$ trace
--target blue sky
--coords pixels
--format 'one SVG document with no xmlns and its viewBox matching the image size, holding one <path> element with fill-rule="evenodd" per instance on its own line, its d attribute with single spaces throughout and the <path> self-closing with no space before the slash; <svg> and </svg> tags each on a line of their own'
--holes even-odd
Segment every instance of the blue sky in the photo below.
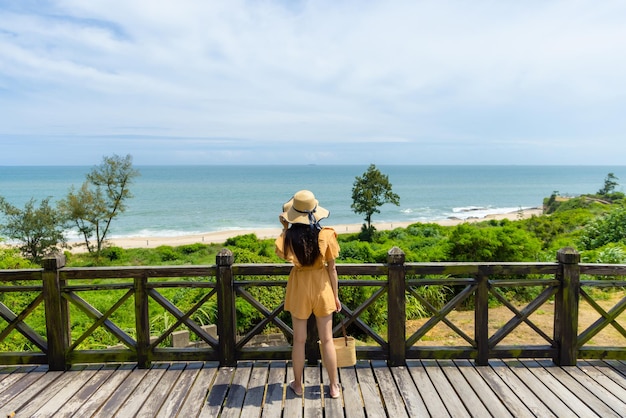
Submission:
<svg viewBox="0 0 626 418">
<path fill-rule="evenodd" d="M 109 154 L 132 155 L 135 164 L 569 164 L 618 165 L 626 163 L 626 2 L 619 0 L 508 1 L 246 0 L 64 0 L 60 1 L 0 0 L 0 165 L 93 165 Z"/>
</svg>

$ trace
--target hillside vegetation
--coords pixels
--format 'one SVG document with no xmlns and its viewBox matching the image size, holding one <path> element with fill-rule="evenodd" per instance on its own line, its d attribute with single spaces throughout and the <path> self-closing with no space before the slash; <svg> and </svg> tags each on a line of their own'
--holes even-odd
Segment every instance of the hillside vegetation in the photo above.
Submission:
<svg viewBox="0 0 626 418">
<path fill-rule="evenodd" d="M 396 246 L 406 252 L 406 262 L 469 261 L 554 261 L 558 249 L 568 246 L 579 250 L 583 262 L 614 263 L 626 263 L 626 206 L 623 194 L 615 193 L 601 196 L 589 195 L 566 199 L 555 194 L 545 199 L 543 215 L 521 220 L 489 220 L 452 226 L 443 226 L 433 223 L 420 223 L 388 231 L 376 231 L 371 243 L 360 241 L 358 234 L 339 234 L 341 252 L 337 263 L 384 263 L 390 247 Z M 253 233 L 228 239 L 223 245 L 200 243 L 176 247 L 164 246 L 153 249 L 124 249 L 117 247 L 106 247 L 99 255 L 88 253 L 66 253 L 68 266 L 122 266 L 214 264 L 216 254 L 224 247 L 233 251 L 236 263 L 282 263 L 274 253 L 274 239 L 259 240 Z M 203 289 L 161 289 L 160 292 L 183 311 L 191 307 L 202 295 Z M 250 304 L 238 298 L 237 307 L 237 323 L 239 331 L 244 332 L 252 328 L 262 317 Z M 83 292 L 81 296 L 101 312 L 105 312 L 120 298 L 122 292 Z M 0 293 L 0 301 L 14 312 L 19 313 L 36 297 L 36 292 Z M 383 300 L 375 303 L 360 317 L 373 328 L 384 332 L 386 324 L 386 307 Z M 434 306 L 441 306 L 458 291 L 444 286 L 426 286 L 419 292 Z M 0 249 L 0 269 L 29 268 L 36 267 L 9 248 Z M 134 327 L 133 302 L 123 304 L 111 319 L 123 329 L 132 334 Z M 371 296 L 371 291 L 360 288 L 340 289 L 340 297 L 346 306 L 357 306 Z M 119 343 L 113 336 L 99 329 L 79 346 L 83 349 L 103 347 Z M 150 317 L 156 334 L 168 328 L 174 320 L 157 305 L 151 307 Z M 266 306 L 275 307 L 283 300 L 283 294 L 263 288 L 253 288 L 249 291 Z M 31 343 L 14 331 L 0 343 L 0 350 L 31 350 Z M 214 323 L 217 313 L 216 302 L 212 298 L 192 317 L 200 324 Z M 72 307 L 72 338 L 82 334 L 94 322 Z M 44 310 L 41 306 L 30 314 L 26 322 L 39 333 L 45 334 Z M 411 296 L 407 301 L 407 319 L 415 319 L 426 316 L 428 312 Z M 520 301 L 533 299 L 534 294 L 525 290 L 520 293 L 513 292 L 507 296 Z M 280 317 L 289 324 L 290 319 L 284 311 Z M 4 329 L 8 323 L 0 319 L 0 329 Z M 365 280 L 372 277 L 359 277 Z"/>
<path fill-rule="evenodd" d="M 487 220 L 480 222 L 464 223 L 454 226 L 444 226 L 434 223 L 416 223 L 404 228 L 376 232 L 371 242 L 359 240 L 359 233 L 339 234 L 341 249 L 338 263 L 381 263 L 386 261 L 387 251 L 395 245 L 406 253 L 406 262 L 467 261 L 553 261 L 558 249 L 568 246 L 577 249 L 585 262 L 618 263 L 626 262 L 626 200 L 621 192 L 606 196 L 588 195 L 565 199 L 555 194 L 544 200 L 544 214 L 521 220 Z M 153 249 L 126 249 L 111 247 L 104 249 L 100 257 L 87 253 L 73 254 L 67 253 L 68 266 L 95 266 L 213 264 L 218 251 L 225 247 L 233 251 L 237 263 L 266 263 L 283 262 L 274 255 L 274 239 L 258 239 L 253 233 L 228 239 L 224 244 L 193 244 L 176 247 L 164 246 Z"/>
</svg>

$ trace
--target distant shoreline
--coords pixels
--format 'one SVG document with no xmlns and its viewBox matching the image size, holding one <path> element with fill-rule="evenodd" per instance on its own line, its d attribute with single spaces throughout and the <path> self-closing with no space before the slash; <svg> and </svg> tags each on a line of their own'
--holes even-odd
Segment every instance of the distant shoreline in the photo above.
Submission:
<svg viewBox="0 0 626 418">
<path fill-rule="evenodd" d="M 165 245 L 173 247 L 197 243 L 214 244 L 223 243 L 230 238 L 247 234 L 254 234 L 260 239 L 269 239 L 278 237 L 283 229 L 278 227 L 276 228 L 264 228 L 220 231 L 177 236 L 126 237 L 114 238 L 107 240 L 110 245 L 126 249 L 137 248 L 154 248 Z M 404 228 L 417 223 L 434 223 L 444 226 L 453 226 L 464 223 L 479 222 L 489 220 L 501 220 L 505 219 L 514 220 L 524 219 L 543 214 L 542 208 L 530 208 L 524 210 L 473 218 L 463 219 L 450 218 L 441 220 L 425 222 L 416 221 L 402 222 L 372 223 L 378 231 Z M 333 227 L 338 234 L 355 233 L 360 232 L 362 224 L 340 224 L 334 225 L 322 222 L 324 226 Z M 76 253 L 85 251 L 84 247 L 78 241 L 70 243 L 73 247 L 69 250 Z"/>
</svg>

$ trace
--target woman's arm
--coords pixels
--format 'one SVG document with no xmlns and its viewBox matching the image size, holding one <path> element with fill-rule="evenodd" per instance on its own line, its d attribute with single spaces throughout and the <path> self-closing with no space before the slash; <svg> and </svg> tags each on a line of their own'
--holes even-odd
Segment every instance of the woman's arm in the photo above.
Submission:
<svg viewBox="0 0 626 418">
<path fill-rule="evenodd" d="M 282 259 L 287 259 L 286 254 L 286 250 L 282 247 L 284 247 L 284 237 L 287 231 L 289 224 L 286 220 L 282 215 L 279 215 L 279 220 L 283 227 L 283 230 L 280 235 L 275 241 L 275 252 L 278 257 Z"/>
<path fill-rule="evenodd" d="M 331 284 L 335 298 L 336 312 L 340 312 L 342 307 L 338 294 L 338 277 L 337 273 L 334 259 L 330 259 L 327 263 L 327 268 L 330 279 Z"/>
</svg>

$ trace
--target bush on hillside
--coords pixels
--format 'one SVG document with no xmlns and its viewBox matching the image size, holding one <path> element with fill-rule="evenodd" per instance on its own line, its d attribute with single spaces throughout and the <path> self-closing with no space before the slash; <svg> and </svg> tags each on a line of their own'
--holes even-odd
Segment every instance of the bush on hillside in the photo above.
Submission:
<svg viewBox="0 0 626 418">
<path fill-rule="evenodd" d="M 584 249 L 595 249 L 610 243 L 618 243 L 626 241 L 626 208 L 620 207 L 603 216 L 594 219 L 585 226 L 579 240 L 580 246 Z"/>
<path fill-rule="evenodd" d="M 470 224 L 464 223 L 453 228 L 448 241 L 448 253 L 450 261 L 535 261 L 541 249 L 541 241 L 528 232 L 512 225 L 488 227 L 477 224 Z"/>
<path fill-rule="evenodd" d="M 19 269 L 38 268 L 39 266 L 23 257 L 18 249 L 10 247 L 0 247 L 0 269 Z"/>
</svg>

